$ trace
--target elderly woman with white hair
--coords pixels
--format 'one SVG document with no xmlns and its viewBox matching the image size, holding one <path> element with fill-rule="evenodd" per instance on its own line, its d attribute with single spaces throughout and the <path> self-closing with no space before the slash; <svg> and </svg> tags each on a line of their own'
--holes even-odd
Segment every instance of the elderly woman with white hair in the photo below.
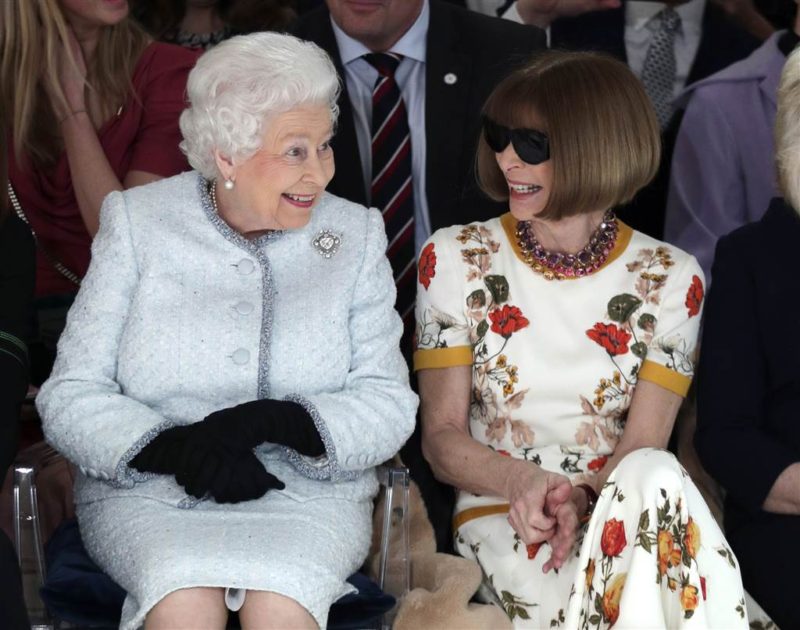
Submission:
<svg viewBox="0 0 800 630">
<path fill-rule="evenodd" d="M 704 466 L 724 487 L 727 492 L 724 517 L 727 537 L 738 559 L 745 588 L 781 628 L 800 628 L 800 608 L 795 600 L 800 550 L 800 338 L 797 334 L 800 293 L 797 252 L 800 247 L 800 52 L 795 50 L 784 67 L 779 90 L 775 132 L 778 181 L 785 199 L 773 199 L 763 219 L 738 229 L 718 242 L 713 269 L 714 280 L 707 303 L 698 380 L 698 427 L 695 441 Z"/>
<path fill-rule="evenodd" d="M 338 78 L 329 57 L 316 46 L 285 35 L 266 33 L 233 38 L 203 55 L 187 81 L 190 106 L 181 116 L 182 145 L 195 171 L 106 197 L 91 266 L 68 319 L 53 373 L 37 398 L 47 439 L 81 469 L 76 484 L 77 513 L 85 545 L 98 564 L 127 591 L 122 628 L 224 628 L 228 609 L 237 610 L 244 628 L 311 628 L 325 625 L 330 604 L 349 590 L 344 580 L 362 564 L 369 546 L 372 502 L 377 486 L 374 467 L 397 452 L 413 428 L 417 403 L 399 347 L 402 324 L 393 307 L 395 293 L 381 214 L 324 193 L 335 167 L 330 143 L 337 115 Z"/>
</svg>

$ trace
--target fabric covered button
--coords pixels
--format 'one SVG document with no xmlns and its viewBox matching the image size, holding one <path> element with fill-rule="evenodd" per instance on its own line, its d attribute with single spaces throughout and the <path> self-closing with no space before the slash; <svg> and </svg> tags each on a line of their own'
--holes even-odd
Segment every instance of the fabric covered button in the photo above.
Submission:
<svg viewBox="0 0 800 630">
<path fill-rule="evenodd" d="M 247 258 L 243 258 L 237 265 L 236 264 L 238 273 L 242 275 L 248 275 L 252 273 L 255 269 L 255 265 L 253 261 Z"/>
<path fill-rule="evenodd" d="M 244 365 L 249 361 L 250 357 L 250 353 L 247 349 L 242 348 L 235 350 L 231 357 L 233 362 L 237 365 Z"/>
<path fill-rule="evenodd" d="M 240 301 L 235 305 L 235 309 L 239 314 L 244 315 L 250 314 L 253 311 L 254 307 L 252 303 L 245 301 Z"/>
</svg>

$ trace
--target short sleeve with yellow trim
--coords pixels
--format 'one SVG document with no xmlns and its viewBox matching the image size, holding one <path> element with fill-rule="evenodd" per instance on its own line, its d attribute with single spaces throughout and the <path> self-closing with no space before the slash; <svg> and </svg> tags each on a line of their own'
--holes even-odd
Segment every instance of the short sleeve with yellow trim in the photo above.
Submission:
<svg viewBox="0 0 800 630">
<path fill-rule="evenodd" d="M 463 266 L 460 262 L 460 253 L 454 246 L 458 226 L 437 230 L 421 249 L 418 265 L 417 283 L 414 369 L 441 368 L 472 364 L 473 358 L 470 330 L 465 310 L 465 306 Z"/>
<path fill-rule="evenodd" d="M 705 290 L 704 275 L 702 270 L 694 257 L 686 255 L 685 262 L 670 275 L 661 297 L 661 306 L 645 359 L 642 364 L 638 376 L 639 380 L 651 381 L 681 396 L 686 396 L 694 374 L 697 357 L 697 345 Z"/>
</svg>

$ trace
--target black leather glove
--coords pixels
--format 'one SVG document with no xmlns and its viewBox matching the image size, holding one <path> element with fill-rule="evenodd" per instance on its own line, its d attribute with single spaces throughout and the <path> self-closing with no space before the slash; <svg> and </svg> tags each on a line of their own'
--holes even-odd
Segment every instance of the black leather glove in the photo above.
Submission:
<svg viewBox="0 0 800 630">
<path fill-rule="evenodd" d="M 181 463 L 181 470 L 175 475 L 177 483 L 184 487 L 188 494 L 200 498 L 208 494 L 218 503 L 235 503 L 259 498 L 272 489 L 282 490 L 286 485 L 276 477 L 268 472 L 252 450 L 238 450 L 232 451 L 222 445 L 214 445 L 186 450 Z"/>
<path fill-rule="evenodd" d="M 131 460 L 130 465 L 140 471 L 174 475 L 177 481 L 190 495 L 200 498 L 209 493 L 218 503 L 232 503 L 259 498 L 271 489 L 282 489 L 286 486 L 276 477 L 268 473 L 251 449 L 231 449 L 221 443 L 191 442 L 187 439 L 195 430 L 197 424 L 172 427 L 161 432 Z"/>
<path fill-rule="evenodd" d="M 159 474 L 174 474 L 179 471 L 178 463 L 182 460 L 186 446 L 186 440 L 190 431 L 190 426 L 177 426 L 166 429 L 157 435 L 130 460 L 130 466 L 142 472 L 151 472 Z"/>
<path fill-rule="evenodd" d="M 325 453 L 325 447 L 310 415 L 300 404 L 290 401 L 264 399 L 249 402 L 214 412 L 199 423 L 191 426 L 195 431 L 188 438 L 190 442 L 220 444 L 225 444 L 230 450 L 251 449 L 265 442 L 287 446 L 304 455 L 315 457 Z"/>
</svg>

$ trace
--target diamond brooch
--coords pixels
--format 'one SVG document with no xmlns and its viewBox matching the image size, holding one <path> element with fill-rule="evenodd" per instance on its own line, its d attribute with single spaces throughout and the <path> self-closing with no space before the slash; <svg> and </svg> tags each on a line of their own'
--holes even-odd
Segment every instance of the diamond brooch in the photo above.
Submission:
<svg viewBox="0 0 800 630">
<path fill-rule="evenodd" d="M 331 258 L 338 250 L 341 243 L 341 238 L 330 230 L 324 229 L 313 239 L 312 244 L 319 254 L 326 258 Z"/>
</svg>

